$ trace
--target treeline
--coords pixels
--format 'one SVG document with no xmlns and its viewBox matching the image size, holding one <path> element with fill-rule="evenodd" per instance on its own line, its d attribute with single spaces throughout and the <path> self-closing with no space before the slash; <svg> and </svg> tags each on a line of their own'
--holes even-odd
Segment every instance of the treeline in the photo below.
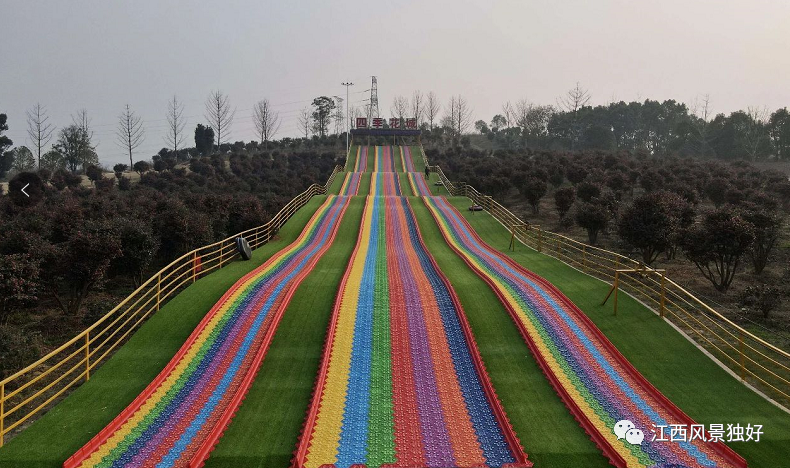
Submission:
<svg viewBox="0 0 790 468">
<path fill-rule="evenodd" d="M 0 329 L 8 349 L 0 345 L 0 372 L 18 367 L 27 357 L 14 354 L 28 348 L 20 340 L 32 340 L 36 333 L 9 335 L 8 321 L 29 329 L 32 311 L 59 309 L 56 336 L 90 323 L 139 284 L 153 271 L 189 250 L 265 223 L 292 198 L 313 183 L 324 183 L 336 164 L 334 153 L 299 152 L 295 153 L 260 152 L 193 158 L 187 167 L 166 166 L 142 170 L 139 183 L 130 185 L 128 177 L 110 178 L 98 177 L 91 187 L 83 186 L 81 178 L 64 169 L 20 173 L 9 182 L 12 187 L 28 185 L 29 198 L 14 190 L 0 198 Z M 99 289 L 115 298 L 92 308 L 90 298 Z"/>
<path fill-rule="evenodd" d="M 184 161 L 196 157 L 245 151 L 252 152 L 278 150 L 309 150 L 344 146 L 346 118 L 339 98 L 331 99 L 325 96 L 313 99 L 311 107 L 300 110 L 299 126 L 305 137 L 274 139 L 282 123 L 279 113 L 267 99 L 255 102 L 251 116 L 257 139 L 248 142 L 231 140 L 236 109 L 232 107 L 228 95 L 214 90 L 205 101 L 205 123 L 198 123 L 194 129 L 194 146 L 189 145 L 193 135 L 187 127 L 187 118 L 183 116 L 184 104 L 175 96 L 167 102 L 166 127 L 162 140 L 163 148 L 155 154 L 140 155 L 140 147 L 147 137 L 145 121 L 127 103 L 116 120 L 115 144 L 129 160 L 127 168 L 134 168 L 138 162 L 169 158 L 178 161 Z M 62 169 L 75 173 L 86 173 L 90 166 L 100 166 L 91 118 L 85 108 L 72 115 L 70 124 L 60 127 L 51 122 L 45 107 L 38 103 L 26 112 L 27 133 L 30 146 L 21 146 L 11 149 L 13 142 L 2 134 L 9 128 L 7 114 L 0 114 L 0 180 L 10 173 L 47 169 L 52 172 Z M 21 119 L 16 115 L 15 125 L 21 125 Z M 334 135 L 329 131 L 334 122 Z"/>
<path fill-rule="evenodd" d="M 707 118 L 693 114 L 685 104 L 672 100 L 662 101 L 645 100 L 644 102 L 619 102 L 596 106 L 582 106 L 574 110 L 564 110 L 549 106 L 536 105 L 521 101 L 515 105 L 505 104 L 506 114 L 498 114 L 488 123 L 481 120 L 476 122 L 476 129 L 490 140 L 506 148 L 521 148 L 567 150 L 641 151 L 651 155 L 664 155 L 695 156 L 725 160 L 790 160 L 790 114 L 785 107 L 770 113 L 752 109 L 733 112 L 728 115 L 720 114 Z"/>
<path fill-rule="evenodd" d="M 672 260 L 680 251 L 721 293 L 728 290 L 741 263 L 748 260 L 755 274 L 760 274 L 772 259 L 786 214 L 790 209 L 790 182 L 785 174 L 775 171 L 762 171 L 743 161 L 730 163 L 675 157 L 652 158 L 620 152 L 585 151 L 572 153 L 537 150 L 499 150 L 491 153 L 458 146 L 445 151 L 427 150 L 428 160 L 440 165 L 452 180 L 465 182 L 511 206 L 522 201 L 530 205 L 533 216 L 539 214 L 541 203 L 545 198 L 551 199 L 563 225 L 575 224 L 586 231 L 588 243 L 596 244 L 600 233 L 608 230 L 617 235 L 617 247 L 650 265 L 662 254 Z"/>
</svg>

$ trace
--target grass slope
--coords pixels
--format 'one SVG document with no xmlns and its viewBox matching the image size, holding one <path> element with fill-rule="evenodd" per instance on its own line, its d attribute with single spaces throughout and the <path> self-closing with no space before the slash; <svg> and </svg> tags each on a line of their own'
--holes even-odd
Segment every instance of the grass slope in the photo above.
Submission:
<svg viewBox="0 0 790 468">
<path fill-rule="evenodd" d="M 419 172 L 424 173 L 425 168 L 425 164 L 420 147 L 420 146 L 416 145 L 412 145 L 410 148 L 412 156 L 413 164 L 414 164 L 415 172 Z"/>
<path fill-rule="evenodd" d="M 328 325 L 339 285 L 357 240 L 364 204 L 364 197 L 354 197 L 341 224 L 335 243 L 318 263 L 313 271 L 299 287 L 283 317 L 272 344 L 255 381 L 235 418 L 206 464 L 206 468 L 267 467 L 287 467 L 290 463 L 309 404 L 319 367 Z"/>
<path fill-rule="evenodd" d="M 0 468 L 32 467 L 53 468 L 62 466 L 63 462 L 99 431 L 130 403 L 161 370 L 172 357 L 202 318 L 219 299 L 237 280 L 294 240 L 302 230 L 309 219 L 326 197 L 316 196 L 280 229 L 278 239 L 256 250 L 250 262 L 237 261 L 201 279 L 180 293 L 155 314 L 102 366 L 92 375 L 91 380 L 78 388 L 56 406 L 0 449 Z"/>
<path fill-rule="evenodd" d="M 536 467 L 605 467 L 610 466 L 568 411 L 545 378 L 508 314 L 491 289 L 447 245 L 430 213 L 419 198 L 410 196 L 410 202 L 418 222 L 421 233 L 430 251 L 456 291 L 469 321 L 487 369 L 499 397 L 523 446 Z"/>
<path fill-rule="evenodd" d="M 745 458 L 751 467 L 768 467 L 790 458 L 790 415 L 780 410 L 746 387 L 718 366 L 653 312 L 627 295 L 622 295 L 619 302 L 619 316 L 613 316 L 611 304 L 601 307 L 600 302 L 608 291 L 609 285 L 583 274 L 553 258 L 539 253 L 520 245 L 516 252 L 506 252 L 510 237 L 508 231 L 487 213 L 472 213 L 466 210 L 470 201 L 462 197 L 455 197 L 450 200 L 462 213 L 484 240 L 531 270 L 550 281 L 579 306 L 642 374 L 667 397 L 700 424 L 762 424 L 764 433 L 760 442 L 740 442 L 728 444 Z M 497 386 L 500 395 L 510 390 Z M 434 250 L 438 242 L 429 244 Z M 456 272 L 443 267 L 443 271 Z M 548 431 L 542 430 L 544 438 Z"/>
</svg>

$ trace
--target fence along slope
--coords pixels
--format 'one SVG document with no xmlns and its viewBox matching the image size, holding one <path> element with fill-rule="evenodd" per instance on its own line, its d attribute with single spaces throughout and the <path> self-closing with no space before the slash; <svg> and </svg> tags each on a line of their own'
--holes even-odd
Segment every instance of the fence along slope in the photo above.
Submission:
<svg viewBox="0 0 790 468">
<path fill-rule="evenodd" d="M 572 414 L 616 467 L 649 467 L 658 464 L 693 467 L 713 466 L 745 468 L 746 462 L 722 442 L 687 442 L 671 443 L 644 441 L 637 445 L 618 439 L 613 432 L 615 423 L 622 420 L 632 421 L 637 429 L 648 435 L 653 427 L 683 424 L 690 426 L 695 423 L 651 385 L 619 352 L 582 311 L 550 283 L 485 243 L 455 208 L 440 197 L 425 197 L 424 201 L 449 245 L 494 291 L 510 314 L 545 374 Z"/>
<path fill-rule="evenodd" d="M 182 255 L 153 275 L 114 308 L 78 335 L 26 367 L 0 381 L 0 448 L 4 443 L 5 437 L 48 408 L 71 389 L 90 379 L 91 372 L 101 365 L 147 318 L 184 287 L 237 258 L 235 243 L 236 237 L 245 237 L 253 249 L 268 242 L 294 213 L 308 202 L 313 196 L 325 194 L 343 168 L 337 165 L 324 186 L 314 184 L 290 201 L 266 224 L 239 233 L 217 242 L 196 249 Z"/>
<path fill-rule="evenodd" d="M 112 422 L 65 463 L 64 467 L 117 465 L 136 466 L 144 461 L 162 466 L 200 466 L 219 438 L 240 404 L 255 375 L 293 293 L 332 243 L 350 198 L 330 196 L 313 216 L 298 239 L 234 284 L 205 317 L 166 367 L 146 389 Z"/>
<path fill-rule="evenodd" d="M 424 151 L 420 148 L 422 158 L 431 171 L 436 173 L 451 195 L 467 197 L 484 208 L 510 231 L 513 237 L 527 246 L 624 290 L 650 306 L 665 319 L 682 331 L 713 357 L 715 361 L 765 397 L 790 412 L 790 353 L 755 335 L 721 314 L 661 272 L 623 255 L 583 243 L 524 222 L 499 203 L 463 182 L 454 184 L 445 175 L 439 166 L 428 166 Z"/>
</svg>

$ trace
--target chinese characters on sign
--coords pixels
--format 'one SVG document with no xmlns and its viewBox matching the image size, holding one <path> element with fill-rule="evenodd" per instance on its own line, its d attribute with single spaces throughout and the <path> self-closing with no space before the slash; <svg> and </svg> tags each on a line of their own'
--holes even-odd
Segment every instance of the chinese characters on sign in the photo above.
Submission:
<svg viewBox="0 0 790 468">
<path fill-rule="evenodd" d="M 378 117 L 372 118 L 369 126 L 368 118 L 364 117 L 357 117 L 355 126 L 357 129 L 362 128 L 373 128 L 380 129 L 385 127 L 386 119 Z M 396 129 L 404 128 L 407 129 L 417 129 L 417 118 L 411 118 L 403 119 L 395 118 L 389 118 L 389 128 Z"/>
<path fill-rule="evenodd" d="M 757 425 L 747 424 L 743 426 L 739 424 L 717 424 L 710 424 L 706 432 L 704 424 L 671 424 L 669 425 L 653 425 L 652 433 L 654 433 L 651 441 L 664 442 L 691 442 L 695 440 L 707 442 L 748 442 L 750 441 L 759 442 L 761 434 L 763 434 L 762 425 Z"/>
</svg>

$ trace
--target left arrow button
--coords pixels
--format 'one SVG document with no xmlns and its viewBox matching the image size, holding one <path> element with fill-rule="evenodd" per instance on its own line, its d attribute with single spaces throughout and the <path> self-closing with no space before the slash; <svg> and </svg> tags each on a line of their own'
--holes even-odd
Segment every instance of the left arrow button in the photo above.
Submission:
<svg viewBox="0 0 790 468">
<path fill-rule="evenodd" d="M 28 188 L 30 184 L 28 182 L 21 190 L 22 193 L 29 198 L 31 196 L 24 190 Z"/>
</svg>

